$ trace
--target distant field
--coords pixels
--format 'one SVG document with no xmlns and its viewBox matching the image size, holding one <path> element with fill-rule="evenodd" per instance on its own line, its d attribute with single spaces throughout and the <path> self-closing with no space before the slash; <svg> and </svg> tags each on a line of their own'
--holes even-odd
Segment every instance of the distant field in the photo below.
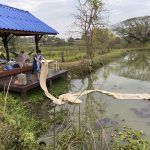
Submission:
<svg viewBox="0 0 150 150">
<path fill-rule="evenodd" d="M 85 46 L 71 45 L 69 46 L 40 46 L 40 48 L 42 51 L 42 55 L 47 59 L 51 59 L 56 60 L 60 62 L 62 61 L 62 54 L 64 57 L 64 61 L 67 62 L 71 62 L 84 59 L 86 58 L 86 48 Z M 16 51 L 14 52 L 18 53 L 23 50 L 24 50 L 26 54 L 27 54 L 32 51 L 34 52 L 30 55 L 30 59 L 32 62 L 32 57 L 35 52 L 35 46 L 33 45 L 29 45 L 23 46 L 25 45 L 18 45 L 20 46 L 16 46 L 16 50 L 14 50 L 11 48 L 10 47 L 10 51 Z M 99 59 L 100 55 L 105 54 L 103 53 L 108 53 L 108 50 L 103 51 L 103 52 L 99 49 L 97 49 L 93 51 L 94 53 L 94 58 L 95 60 Z M 14 58 L 16 57 L 15 55 L 10 53 L 10 58 Z M 4 53 L 5 52 L 4 50 L 0 50 L 1 51 Z"/>
<path fill-rule="evenodd" d="M 42 46 L 44 47 L 40 47 L 42 51 L 43 56 L 45 56 L 45 58 L 50 59 L 54 59 L 58 61 L 61 61 L 62 55 L 64 55 L 64 60 L 67 61 L 73 61 L 82 59 L 86 58 L 86 52 L 85 47 L 69 46 L 61 46 L 57 47 L 51 46 Z"/>
<path fill-rule="evenodd" d="M 71 46 L 43 46 L 39 48 L 43 51 L 42 52 L 43 56 L 45 56 L 45 58 L 50 59 L 54 59 L 58 61 L 61 61 L 61 56 L 63 52 L 65 62 L 75 61 L 78 60 L 85 59 L 86 57 L 86 47 L 84 46 L 77 46 L 73 45 Z M 100 49 L 96 49 L 98 50 L 94 50 L 94 57 L 98 57 L 99 56 L 101 52 L 100 53 Z M 106 49 L 105 53 L 109 52 Z"/>
<path fill-rule="evenodd" d="M 61 59 L 62 53 L 64 56 L 64 60 L 68 62 L 69 61 L 74 61 L 78 60 L 83 59 L 86 57 L 86 51 L 84 46 L 79 46 L 81 47 L 77 46 L 73 45 L 74 46 L 40 46 L 40 48 L 42 51 L 42 55 L 47 59 L 53 59 L 59 61 L 63 60 Z M 30 57 L 32 61 L 32 56 L 35 52 L 35 46 L 33 45 L 29 45 L 23 46 L 25 45 L 18 45 L 20 46 L 16 46 L 14 50 L 12 47 L 9 47 L 11 53 L 11 51 L 18 53 L 23 50 L 27 54 L 33 51 L 33 52 L 30 56 Z M 13 60 L 16 56 L 15 55 L 10 53 L 10 58 L 13 58 Z M 4 56 L 5 54 L 5 50 L 2 48 L 0 48 L 0 52 L 3 52 Z"/>
</svg>

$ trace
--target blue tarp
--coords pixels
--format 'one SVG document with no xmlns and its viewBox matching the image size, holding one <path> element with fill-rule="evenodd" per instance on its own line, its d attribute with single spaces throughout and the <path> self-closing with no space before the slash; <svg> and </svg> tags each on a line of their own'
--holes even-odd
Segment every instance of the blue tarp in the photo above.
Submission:
<svg viewBox="0 0 150 150">
<path fill-rule="evenodd" d="M 30 12 L 15 8 L 0 4 L 0 29 L 5 30 L 15 30 L 19 31 L 34 32 L 49 34 L 58 34 L 58 32 L 57 31 L 46 24 L 31 14 Z"/>
</svg>

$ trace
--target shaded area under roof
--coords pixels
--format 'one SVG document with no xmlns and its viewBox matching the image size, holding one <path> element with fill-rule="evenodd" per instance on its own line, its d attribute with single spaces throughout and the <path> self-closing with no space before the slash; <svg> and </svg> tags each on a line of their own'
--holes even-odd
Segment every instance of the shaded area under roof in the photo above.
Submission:
<svg viewBox="0 0 150 150">
<path fill-rule="evenodd" d="M 7 32 L 12 33 L 16 35 L 29 35 L 42 34 L 40 35 L 46 34 L 50 34 L 55 35 L 59 33 L 57 31 L 46 24 L 31 14 L 30 12 L 19 9 L 4 5 L 0 4 L 0 35 L 1 37 L 3 32 Z"/>
</svg>

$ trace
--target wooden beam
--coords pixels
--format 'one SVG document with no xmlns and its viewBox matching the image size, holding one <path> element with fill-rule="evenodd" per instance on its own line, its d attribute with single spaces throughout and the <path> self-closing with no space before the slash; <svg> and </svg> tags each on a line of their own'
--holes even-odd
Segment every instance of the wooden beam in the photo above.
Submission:
<svg viewBox="0 0 150 150">
<path fill-rule="evenodd" d="M 41 32 L 34 32 L 30 31 L 32 32 L 26 31 L 10 30 L 2 29 L 1 29 L 0 30 L 0 36 L 1 36 L 5 33 L 11 33 L 15 35 L 16 36 L 28 36 L 41 35 L 57 35 L 55 33 L 51 33 Z"/>
<path fill-rule="evenodd" d="M 41 39 L 43 35 L 35 35 L 35 40 L 36 52 L 40 51 L 39 50 L 39 44 L 38 46 L 40 39 Z"/>
<path fill-rule="evenodd" d="M 39 50 L 38 39 L 38 37 L 39 35 L 35 35 L 35 42 L 36 52 L 40 51 Z"/>
<path fill-rule="evenodd" d="M 6 51 L 6 56 L 8 62 L 10 60 L 9 53 L 8 45 L 10 33 L 4 33 L 2 39 L 2 41 L 4 45 L 4 47 Z"/>
</svg>

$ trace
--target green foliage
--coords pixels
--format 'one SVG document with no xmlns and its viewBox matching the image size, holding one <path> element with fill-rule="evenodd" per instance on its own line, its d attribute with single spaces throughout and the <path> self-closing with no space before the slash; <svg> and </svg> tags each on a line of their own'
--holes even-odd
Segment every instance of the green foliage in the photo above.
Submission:
<svg viewBox="0 0 150 150">
<path fill-rule="evenodd" d="M 150 25 L 149 20 L 150 22 L 150 16 L 144 16 L 140 17 L 136 17 L 128 19 L 124 21 L 123 21 L 115 26 L 114 27 L 114 31 L 116 31 L 116 33 L 125 39 L 129 44 L 131 43 L 135 43 L 136 41 L 140 43 L 142 44 L 140 45 L 143 45 L 147 43 L 148 42 L 149 42 L 150 35 L 149 34 Z"/>
<path fill-rule="evenodd" d="M 66 131 L 64 132 L 60 134 L 59 133 L 58 140 L 58 145 L 59 149 L 63 150 L 64 149 L 70 149 L 71 148 L 72 150 L 74 146 L 75 148 L 78 144 L 79 138 L 78 134 L 77 134 L 74 132 L 67 130 L 69 131 L 64 130 Z"/>
<path fill-rule="evenodd" d="M 68 92 L 68 87 L 69 89 L 68 85 L 68 81 L 64 80 L 61 78 L 57 80 L 56 79 L 52 87 L 50 87 L 50 90 L 49 88 L 51 94 L 57 97 L 60 95 Z"/>
<path fill-rule="evenodd" d="M 30 114 L 28 108 L 20 101 L 19 96 L 16 96 L 10 95 L 7 100 L 6 113 L 4 114 L 2 113 L 4 104 L 4 96 L 1 92 L 0 95 L 0 141 L 0 150 L 1 148 L 1 147 L 5 149 L 12 149 L 10 148 L 14 147 L 14 149 L 33 150 L 37 149 L 36 148 L 36 138 L 41 134 L 47 130 L 49 128 L 50 122 L 49 120 L 41 119 L 40 119 L 32 114 Z"/>
<path fill-rule="evenodd" d="M 52 36 L 44 35 L 40 41 L 41 44 L 44 45 L 49 45 L 56 46 L 65 45 L 65 40 L 57 37 L 56 36 Z"/>
<path fill-rule="evenodd" d="M 94 60 L 94 65 L 98 65 L 102 64 L 105 65 L 114 60 L 123 56 L 127 54 L 127 51 L 121 50 L 111 50 L 111 52 L 109 52 L 99 55 L 100 56 L 97 55 Z"/>
<path fill-rule="evenodd" d="M 74 14 L 75 21 L 74 23 L 75 25 L 82 34 L 84 37 L 84 39 L 86 47 L 86 53 L 88 58 L 93 59 L 93 53 L 92 49 L 93 45 L 93 33 L 94 29 L 100 27 L 102 24 L 102 19 L 101 14 L 103 10 L 103 1 L 101 0 L 86 0 L 84 1 L 78 0 L 78 6 L 76 8 L 76 14 Z"/>
<path fill-rule="evenodd" d="M 75 61 L 77 60 L 84 59 L 86 57 L 86 53 L 85 48 L 83 45 L 82 47 L 75 45 L 71 46 L 56 46 L 58 47 L 52 46 L 54 47 L 48 46 L 43 46 L 41 47 L 42 51 L 42 55 L 47 59 L 53 59 L 61 62 L 61 56 L 62 52 L 64 54 L 64 58 L 65 62 Z"/>
<path fill-rule="evenodd" d="M 27 39 L 26 38 L 14 37 L 9 41 L 9 47 L 12 51 L 19 52 L 21 51 L 29 48 L 29 45 L 27 45 Z"/>
<path fill-rule="evenodd" d="M 37 88 L 35 89 L 31 90 L 33 91 L 28 92 L 27 97 L 28 101 L 33 102 L 31 103 L 36 103 L 40 102 L 44 100 L 45 96 L 44 92 L 40 89 L 42 88 Z"/>
<path fill-rule="evenodd" d="M 36 149 L 36 137 L 38 136 L 49 128 L 50 124 L 53 125 L 54 121 L 53 118 L 54 118 L 52 113 L 50 120 L 40 119 L 39 118 L 34 116 L 33 113 L 31 116 L 28 110 L 28 107 L 26 107 L 21 103 L 18 95 L 14 96 L 13 95 L 13 94 L 10 95 L 7 100 L 6 113 L 5 115 L 2 113 L 4 104 L 4 96 L 1 92 L 0 94 L 0 144 L 0 149 L 4 148 L 5 149 L 9 149 L 13 147 L 16 149 L 32 150 Z M 54 95 L 57 96 L 68 90 L 68 83 L 64 80 L 60 79 L 56 81 L 56 82 L 52 89 Z M 39 88 L 37 93 L 37 91 L 32 91 L 28 96 L 28 100 L 34 104 L 43 100 L 44 96 L 40 89 Z M 65 112 L 66 111 L 62 110 L 55 114 L 55 124 L 59 124 L 62 122 Z"/>
<path fill-rule="evenodd" d="M 36 146 L 35 145 L 35 137 L 44 131 L 48 128 L 50 124 L 53 124 L 53 120 L 51 120 L 51 119 L 47 121 L 43 119 L 42 120 L 34 116 L 29 114 L 28 107 L 25 107 L 23 103 L 21 103 L 18 95 L 11 94 L 8 98 L 7 100 L 6 113 L 5 115 L 1 114 L 3 110 L 4 102 L 4 96 L 1 92 L 0 95 L 0 127 L 1 125 L 2 127 L 1 133 L 5 133 L 8 127 L 9 128 L 11 129 L 10 132 L 14 137 L 15 138 L 9 138 L 10 137 L 9 135 L 1 134 L 0 140 L 1 139 L 3 143 L 4 141 L 5 136 L 9 139 L 5 139 L 6 145 L 11 146 L 14 141 L 15 139 L 16 141 L 16 136 L 17 136 L 19 136 L 19 140 L 18 137 L 17 137 L 17 141 L 18 141 L 20 146 L 26 147 L 28 144 L 28 148 Z M 57 96 L 68 90 L 68 84 L 66 80 L 58 79 L 55 83 L 53 87 L 54 88 L 50 88 L 55 96 Z M 36 103 L 41 102 L 41 100 L 44 100 L 44 93 L 40 91 L 42 90 L 40 88 L 29 93 L 28 98 L 29 102 Z M 56 114 L 57 125 L 58 124 L 62 121 L 62 111 L 61 111 Z M 5 131 L 5 126 L 7 127 Z M 29 104 L 27 105 L 32 105 L 33 104 Z"/>
<path fill-rule="evenodd" d="M 27 114 L 27 112 L 24 108 L 19 102 L 19 99 L 15 99 L 11 96 L 9 96 L 7 102 L 6 112 L 4 115 L 3 112 L 0 119 L 1 133 L 3 133 L 0 137 L 1 142 L 3 146 L 7 149 L 8 149 L 13 146 L 15 148 L 19 148 L 20 146 L 20 149 L 31 150 L 36 146 L 34 133 L 35 121 L 33 118 L 29 118 Z M 2 112 L 4 104 L 4 98 L 3 94 L 0 93 L 0 112 Z M 8 131 L 10 132 L 7 132 Z"/>
<path fill-rule="evenodd" d="M 148 150 L 149 148 L 149 141 L 146 139 L 141 131 L 134 130 L 128 127 L 124 126 L 122 130 L 120 130 L 116 129 L 112 135 L 112 149 L 115 150 Z"/>
<path fill-rule="evenodd" d="M 106 28 L 102 29 L 104 28 L 100 29 L 102 28 L 96 28 L 94 29 L 93 38 L 93 47 L 96 48 L 104 49 L 117 47 L 117 43 L 118 44 L 122 41 L 112 33 L 109 29 Z"/>
<path fill-rule="evenodd" d="M 53 86 L 49 87 L 48 87 L 50 92 L 55 96 L 58 96 L 68 91 L 68 83 L 65 79 L 61 78 L 56 80 L 55 80 L 53 84 Z M 46 97 L 44 93 L 41 89 L 42 88 L 38 88 L 34 89 L 28 93 L 27 97 L 28 101 L 29 101 L 35 104 L 36 103 L 38 103 L 44 101 L 44 97 L 45 99 Z"/>
<path fill-rule="evenodd" d="M 2 43 L 2 38 L 0 36 L 0 48 L 3 44 Z"/>
<path fill-rule="evenodd" d="M 55 122 L 55 125 L 61 125 L 61 124 L 64 120 L 67 114 L 68 109 L 67 111 L 67 109 L 62 109 L 60 110 L 56 112 L 55 111 L 55 115 L 52 111 L 50 115 L 51 116 L 50 119 L 50 124 L 54 125 Z M 55 121 L 54 118 L 54 114 L 55 116 Z"/>
<path fill-rule="evenodd" d="M 124 48 L 126 46 L 125 43 L 124 39 L 123 39 L 119 37 L 114 34 L 113 33 L 112 31 L 107 28 L 95 28 L 93 34 L 93 46 L 94 48 L 103 50 L 115 48 Z"/>
<path fill-rule="evenodd" d="M 97 51 L 95 51 L 94 56 L 94 58 L 92 66 L 92 71 L 95 71 L 93 70 L 109 63 L 110 62 L 127 54 L 128 51 L 131 51 L 129 50 L 123 50 L 119 49 L 117 50 L 112 50 L 108 52 L 109 51 L 101 53 L 100 53 Z M 62 65 L 60 66 L 64 69 L 68 70 L 69 72 L 72 76 L 72 77 L 76 77 L 80 76 L 80 77 L 88 74 L 89 72 L 90 74 L 90 69 L 89 64 L 91 63 L 87 60 L 85 59 L 77 62 L 69 63 L 60 64 Z"/>
</svg>

